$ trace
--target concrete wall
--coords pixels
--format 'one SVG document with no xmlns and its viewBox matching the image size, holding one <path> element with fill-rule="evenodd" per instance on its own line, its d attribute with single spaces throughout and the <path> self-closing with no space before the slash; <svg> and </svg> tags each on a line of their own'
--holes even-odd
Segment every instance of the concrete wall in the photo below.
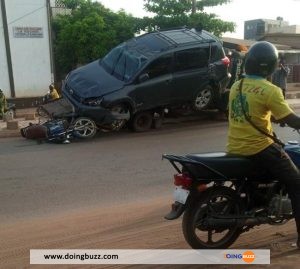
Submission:
<svg viewBox="0 0 300 269">
<path fill-rule="evenodd" d="M 300 34 L 300 25 L 289 25 L 291 26 L 286 26 L 278 28 L 274 28 L 270 29 L 269 33 L 277 33 L 294 34 Z"/>
<path fill-rule="evenodd" d="M 286 61 L 287 64 L 300 64 L 300 52 L 298 53 L 289 53 L 288 50 L 285 54 L 284 52 L 284 57 Z"/>
<path fill-rule="evenodd" d="M 291 47 L 294 49 L 300 49 L 300 34 L 286 34 L 277 33 L 273 34 L 268 34 L 262 39 L 268 41 L 275 44 L 283 44 Z"/>
<path fill-rule="evenodd" d="M 1 4 L 0 6 L 0 87 L 3 91 L 6 96 L 10 96 L 10 89 L 8 71 L 7 62 L 5 45 L 4 36 L 3 25 L 2 21 L 2 17 Z"/>
<path fill-rule="evenodd" d="M 32 97 L 44 95 L 48 89 L 48 85 L 52 82 L 53 76 L 51 73 L 50 48 L 49 41 L 48 25 L 47 0 L 5 0 L 10 42 L 12 63 L 16 97 Z M 0 74 L 7 73 L 7 67 L 0 63 Z M 0 30 L 0 48 L 4 41 Z M 36 33 L 35 37 L 32 36 L 34 29 L 38 29 Z M 0 81 L 0 87 L 7 87 L 7 84 L 2 86 L 2 78 Z"/>
</svg>

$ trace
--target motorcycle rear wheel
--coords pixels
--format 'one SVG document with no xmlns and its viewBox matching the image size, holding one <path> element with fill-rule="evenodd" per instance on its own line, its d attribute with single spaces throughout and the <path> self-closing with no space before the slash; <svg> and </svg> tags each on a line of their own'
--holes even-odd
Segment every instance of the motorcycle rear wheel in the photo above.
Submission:
<svg viewBox="0 0 300 269">
<path fill-rule="evenodd" d="M 210 227 L 205 224 L 205 219 L 214 215 L 225 216 L 241 214 L 243 210 L 241 202 L 235 191 L 227 187 L 220 186 L 209 189 L 204 193 L 201 199 L 193 203 L 187 208 L 183 217 L 182 227 L 184 236 L 190 246 L 195 249 L 223 249 L 227 248 L 234 243 L 243 230 L 236 224 L 229 227 L 216 228 Z"/>
</svg>

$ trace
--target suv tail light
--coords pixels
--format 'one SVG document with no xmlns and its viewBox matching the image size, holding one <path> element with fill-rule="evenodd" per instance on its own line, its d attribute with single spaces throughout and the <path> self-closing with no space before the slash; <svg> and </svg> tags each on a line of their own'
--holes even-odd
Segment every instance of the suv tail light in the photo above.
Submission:
<svg viewBox="0 0 300 269">
<path fill-rule="evenodd" d="M 229 67 L 230 63 L 230 59 L 227 57 L 225 57 L 221 59 L 222 63 L 227 67 Z"/>
<path fill-rule="evenodd" d="M 180 186 L 184 189 L 189 189 L 191 187 L 192 183 L 192 179 L 186 174 L 181 174 L 181 173 L 179 174 L 175 174 L 174 177 L 174 185 L 179 186 Z"/>
</svg>

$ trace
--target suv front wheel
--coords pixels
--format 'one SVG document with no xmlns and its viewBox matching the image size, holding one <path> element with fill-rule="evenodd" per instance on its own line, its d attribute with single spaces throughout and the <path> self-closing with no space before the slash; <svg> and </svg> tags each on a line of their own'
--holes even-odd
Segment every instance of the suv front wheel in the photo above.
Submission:
<svg viewBox="0 0 300 269">
<path fill-rule="evenodd" d="M 200 111 L 206 109 L 212 104 L 213 100 L 213 89 L 210 85 L 206 85 L 206 86 L 200 89 L 197 93 L 194 100 L 193 105 L 193 106 L 196 111 Z"/>
<path fill-rule="evenodd" d="M 130 127 L 133 131 L 138 132 L 143 132 L 147 131 L 151 128 L 153 121 L 153 117 L 151 112 L 149 111 L 143 111 L 134 115 L 133 118 L 130 123 Z"/>
</svg>

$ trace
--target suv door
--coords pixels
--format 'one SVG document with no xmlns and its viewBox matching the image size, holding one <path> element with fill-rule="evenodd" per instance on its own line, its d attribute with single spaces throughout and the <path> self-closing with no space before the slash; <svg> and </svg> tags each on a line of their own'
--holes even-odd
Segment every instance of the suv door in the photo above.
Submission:
<svg viewBox="0 0 300 269">
<path fill-rule="evenodd" d="M 204 47 L 200 48 L 195 48 L 182 50 L 175 53 L 174 59 L 173 88 L 171 94 L 171 103 L 180 103 L 191 100 L 200 88 L 200 84 L 201 85 L 208 80 L 208 71 L 209 49 L 208 47 Z"/>
<path fill-rule="evenodd" d="M 171 74 L 172 66 L 172 54 L 166 54 L 154 60 L 146 66 L 144 70 L 140 73 L 139 78 L 144 77 L 144 81 L 137 81 L 135 88 L 130 94 L 131 98 L 136 102 L 137 110 L 145 110 L 156 107 L 164 105 L 169 104 L 170 99 L 170 95 L 172 83 L 172 72 Z"/>
</svg>

